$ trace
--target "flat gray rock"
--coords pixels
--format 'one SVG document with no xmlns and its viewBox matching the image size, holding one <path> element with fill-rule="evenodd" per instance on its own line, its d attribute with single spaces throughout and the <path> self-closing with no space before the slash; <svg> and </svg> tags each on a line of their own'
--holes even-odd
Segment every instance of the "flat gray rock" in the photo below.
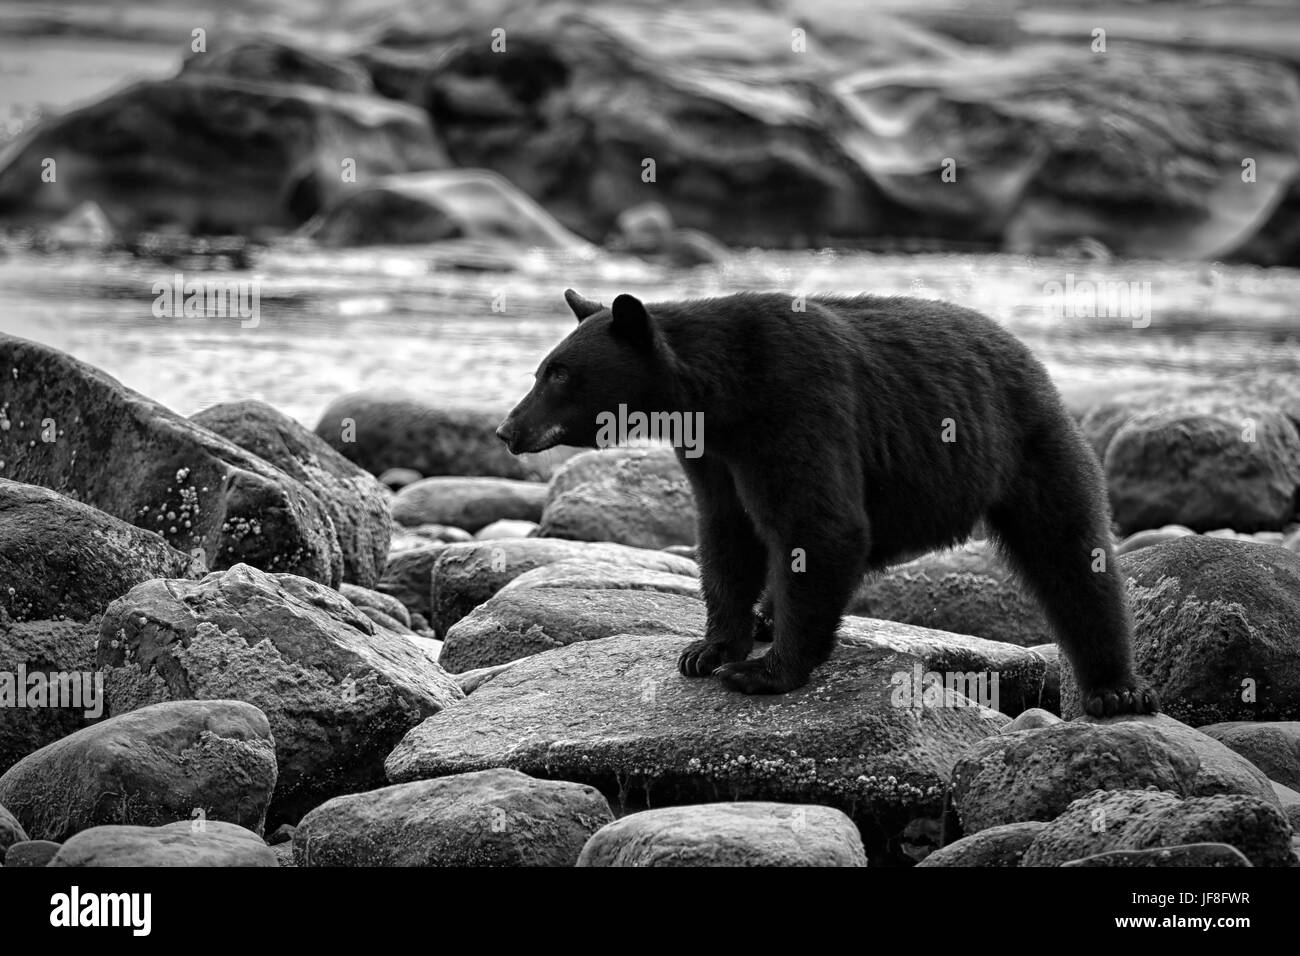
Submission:
<svg viewBox="0 0 1300 956">
<path fill-rule="evenodd" d="M 587 842 L 576 865 L 583 867 L 862 867 L 868 865 L 858 828 L 845 813 L 829 807 L 756 801 L 740 803 L 717 803 L 653 809 L 631 814 L 603 827 Z"/>
<path fill-rule="evenodd" d="M 63 844 L 48 865 L 53 867 L 277 867 L 276 855 L 257 834 L 231 823 L 208 821 L 202 824 L 183 821 L 159 827 L 127 826 L 100 826 L 81 831 Z"/>
<path fill-rule="evenodd" d="M 512 770 L 494 769 L 401 784 L 332 799 L 305 816 L 293 835 L 294 860 L 298 866 L 573 866 L 589 837 L 614 819 L 607 800 L 593 787 L 562 781 L 537 779 Z"/>
<path fill-rule="evenodd" d="M 428 719 L 408 733 L 385 762 L 390 781 L 401 782 L 508 766 L 534 776 L 592 784 L 625 807 L 675 805 L 715 801 L 720 794 L 735 799 L 826 804 L 846 811 L 873 839 L 875 852 L 883 854 L 885 841 L 917 817 L 938 819 L 952 766 L 968 747 L 1000 729 L 1007 717 L 970 704 L 922 709 L 893 706 L 891 676 L 910 667 L 911 657 L 876 647 L 841 646 L 807 686 L 782 696 L 750 697 L 730 692 L 712 679 L 686 679 L 677 672 L 677 658 L 688 639 L 672 637 L 616 636 L 574 644 L 521 660 L 480 687 L 462 703 Z"/>
</svg>

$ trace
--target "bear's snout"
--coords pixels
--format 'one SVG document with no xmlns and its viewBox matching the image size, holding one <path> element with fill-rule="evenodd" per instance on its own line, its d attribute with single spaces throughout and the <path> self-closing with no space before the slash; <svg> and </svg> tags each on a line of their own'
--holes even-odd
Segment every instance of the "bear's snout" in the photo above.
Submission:
<svg viewBox="0 0 1300 956">
<path fill-rule="evenodd" d="M 513 422 L 507 417 L 497 428 L 495 432 L 496 437 L 505 443 L 508 449 L 513 450 L 512 446 L 516 437 L 516 430 Z"/>
</svg>

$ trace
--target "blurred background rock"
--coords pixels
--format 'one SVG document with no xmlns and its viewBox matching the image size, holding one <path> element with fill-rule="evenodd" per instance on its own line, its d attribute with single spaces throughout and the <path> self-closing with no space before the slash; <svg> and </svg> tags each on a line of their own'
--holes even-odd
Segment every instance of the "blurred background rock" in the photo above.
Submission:
<svg viewBox="0 0 1300 956">
<path fill-rule="evenodd" d="M 599 243 L 629 207 L 658 202 L 679 227 L 706 231 L 731 246 L 791 249 L 856 245 L 1052 252 L 1086 237 L 1119 255 L 1295 264 L 1300 253 L 1296 182 L 1300 164 L 1300 10 L 1283 3 L 1066 3 L 1055 0 L 780 0 L 641 4 L 568 0 L 162 3 L 0 3 L 8 135 L 14 147 L 0 164 L 0 221 L 44 225 L 94 201 L 118 231 L 158 229 L 260 236 L 291 231 L 382 176 L 462 167 L 495 171 L 581 238 Z M 475 210 L 448 211 L 430 191 L 404 191 L 438 226 L 415 235 L 474 234 Z M 47 155 L 76 170 L 57 191 L 30 189 L 29 164 Z M 357 163 L 357 183 L 340 181 L 343 156 Z M 945 159 L 955 161 L 956 183 L 939 176 Z M 654 182 L 636 174 L 648 158 L 655 162 Z M 203 52 L 192 52 L 194 29 L 206 31 Z M 409 240 L 409 213 L 393 238 Z M 1253 181 L 1242 182 L 1246 160 L 1254 161 Z M 132 75 L 145 81 L 109 95 Z"/>
</svg>

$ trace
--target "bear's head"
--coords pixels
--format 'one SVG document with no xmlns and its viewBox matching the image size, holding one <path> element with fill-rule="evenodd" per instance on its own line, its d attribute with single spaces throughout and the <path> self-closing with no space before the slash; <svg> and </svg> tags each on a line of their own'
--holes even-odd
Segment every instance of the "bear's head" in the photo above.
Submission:
<svg viewBox="0 0 1300 956">
<path fill-rule="evenodd" d="M 608 308 L 569 289 L 564 298 L 578 319 L 578 326 L 544 358 L 535 374 L 535 384 L 495 431 L 513 454 L 542 451 L 560 444 L 582 447 L 597 447 L 598 417 L 624 404 L 631 409 L 646 409 L 656 405 L 662 376 L 658 338 L 653 321 L 642 302 L 630 295 L 620 294 Z"/>
</svg>

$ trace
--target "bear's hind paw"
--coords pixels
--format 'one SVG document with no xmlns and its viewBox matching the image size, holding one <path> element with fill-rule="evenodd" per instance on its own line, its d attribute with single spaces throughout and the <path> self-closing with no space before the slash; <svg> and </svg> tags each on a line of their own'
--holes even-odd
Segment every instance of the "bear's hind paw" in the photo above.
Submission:
<svg viewBox="0 0 1300 956">
<path fill-rule="evenodd" d="M 1083 705 L 1086 713 L 1095 718 L 1109 717 L 1130 714 L 1141 715 L 1159 713 L 1160 707 L 1158 696 L 1154 690 L 1138 683 L 1126 686 L 1091 688 L 1083 694 Z"/>
<path fill-rule="evenodd" d="M 773 668 L 768 660 L 770 654 L 761 658 L 724 664 L 712 673 L 727 687 L 748 695 L 785 693 L 806 683 L 806 677 L 800 678 Z"/>
</svg>

